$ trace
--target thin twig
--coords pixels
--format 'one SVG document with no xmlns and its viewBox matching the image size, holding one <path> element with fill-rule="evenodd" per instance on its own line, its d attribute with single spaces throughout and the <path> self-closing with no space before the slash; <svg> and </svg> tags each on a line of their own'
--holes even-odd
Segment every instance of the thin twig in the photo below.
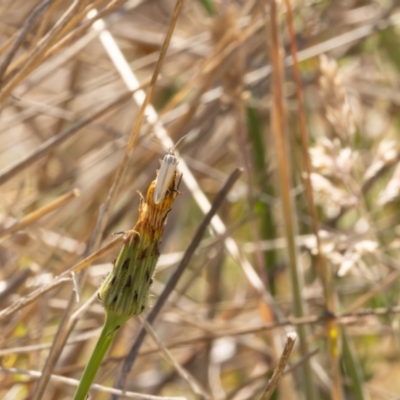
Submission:
<svg viewBox="0 0 400 400">
<path fill-rule="evenodd" d="M 302 318 L 291 318 L 275 323 L 243 328 L 219 329 L 214 329 L 204 334 L 189 337 L 186 339 L 180 339 L 169 341 L 167 344 L 168 348 L 184 346 L 198 342 L 205 342 L 214 340 L 219 338 L 246 335 L 251 335 L 285 327 L 293 327 L 301 325 L 306 325 L 324 323 L 329 319 L 334 319 L 342 325 L 351 325 L 360 324 L 360 318 L 375 317 L 400 314 L 400 306 L 388 308 L 384 307 L 372 309 L 366 309 L 355 312 L 345 313 L 336 316 L 330 315 L 313 315 Z M 136 355 L 143 356 L 158 352 L 158 348 L 153 347 L 140 352 Z M 315 349 L 307 353 L 306 359 L 315 354 L 318 349 Z M 13 351 L 9 350 L 4 350 L 1 354 L 7 354 Z M 19 349 L 14 352 L 24 352 L 24 347 Z M 120 358 L 112 358 L 119 361 L 126 358 L 125 356 Z M 27 347 L 26 352 L 32 351 L 31 347 Z"/>
<path fill-rule="evenodd" d="M 25 22 L 13 44 L 4 58 L 3 62 L 0 66 L 0 83 L 2 80 L 2 78 L 7 68 L 18 49 L 22 43 L 26 36 L 32 28 L 37 19 L 38 19 L 55 0 L 45 0 L 35 8 Z"/>
<path fill-rule="evenodd" d="M 70 273 L 75 273 L 82 270 L 92 264 L 97 259 L 107 253 L 118 244 L 122 243 L 123 238 L 119 237 L 101 248 L 72 267 L 65 271 L 48 284 L 43 286 L 24 297 L 16 301 L 10 306 L 0 311 L 0 321 L 15 312 L 29 305 L 39 297 L 63 283 L 71 281 Z"/>
<path fill-rule="evenodd" d="M 287 364 L 297 336 L 295 332 L 287 333 L 287 341 L 282 354 L 271 378 L 263 394 L 262 395 L 260 400 L 267 400 L 271 397 L 284 373 L 285 368 Z"/>
<path fill-rule="evenodd" d="M 4 183 L 26 168 L 32 165 L 32 163 L 38 160 L 44 156 L 50 151 L 60 145 L 79 131 L 79 130 L 88 125 L 105 114 L 113 110 L 130 99 L 132 96 L 132 92 L 127 92 L 120 96 L 115 100 L 95 112 L 87 118 L 83 118 L 68 128 L 39 145 L 36 149 L 19 161 L 7 167 L 0 171 L 0 185 Z"/>
<path fill-rule="evenodd" d="M 57 21 L 55 25 L 47 32 L 45 37 L 43 37 L 35 48 L 34 48 L 24 64 L 11 78 L 4 86 L 0 92 L 0 102 L 4 101 L 21 80 L 27 76 L 36 66 L 40 64 L 42 56 L 43 56 L 47 48 L 52 42 L 55 36 L 64 28 L 79 6 L 80 0 L 74 0 L 70 6 L 65 12 Z M 7 81 L 7 76 L 4 77 Z"/>
<path fill-rule="evenodd" d="M 178 373 L 181 378 L 185 380 L 189 385 L 191 389 L 194 393 L 202 398 L 208 399 L 210 396 L 200 385 L 193 376 L 178 363 L 166 347 L 161 341 L 152 327 L 141 314 L 139 317 L 143 325 L 147 332 L 152 338 L 157 345 L 159 349 L 167 360 L 172 364 Z"/>
<path fill-rule="evenodd" d="M 92 384 L 91 389 L 106 393 L 116 394 L 122 397 L 135 399 L 140 400 L 187 400 L 183 397 L 166 397 L 150 395 L 126 391 L 123 392 L 120 390 L 107 387 L 97 384 Z M 0 367 L 0 371 L 6 373 L 27 375 L 36 378 L 40 378 L 42 375 L 42 373 L 38 371 L 26 370 L 14 368 L 6 368 Z M 52 374 L 50 377 L 52 381 L 66 384 L 72 386 L 78 386 L 79 382 L 78 380 L 57 375 Z"/>
<path fill-rule="evenodd" d="M 270 374 L 270 371 L 268 371 L 255 376 L 251 378 L 245 383 L 244 387 L 240 386 L 231 392 L 227 395 L 225 400 L 231 400 L 235 398 L 237 393 L 246 387 L 257 381 L 261 379 L 264 381 Z M 312 357 L 318 353 L 320 349 L 315 349 L 305 356 L 301 358 L 291 365 L 287 365 L 287 368 L 285 368 L 282 376 L 285 376 L 291 373 L 301 366 L 304 362 Z"/>
<path fill-rule="evenodd" d="M 59 197 L 50 203 L 30 213 L 9 227 L 0 231 L 0 239 L 3 239 L 24 228 L 46 215 L 62 206 L 71 200 L 79 196 L 81 192 L 77 189 L 73 189 L 73 190 Z"/>
</svg>

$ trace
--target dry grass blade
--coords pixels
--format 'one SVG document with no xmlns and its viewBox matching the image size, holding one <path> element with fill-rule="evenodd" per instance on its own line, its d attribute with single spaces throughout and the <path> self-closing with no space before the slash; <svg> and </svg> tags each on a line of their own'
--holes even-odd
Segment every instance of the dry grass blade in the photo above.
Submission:
<svg viewBox="0 0 400 400">
<path fill-rule="evenodd" d="M 20 220 L 16 222 L 11 226 L 3 230 L 0 230 L 0 239 L 7 237 L 20 230 L 25 228 L 47 214 L 57 209 L 76 197 L 80 196 L 80 191 L 77 189 L 75 189 L 70 192 L 61 196 L 45 206 L 42 207 L 27 215 Z"/>
<path fill-rule="evenodd" d="M 261 397 L 261 400 L 266 400 L 270 399 L 278 384 L 281 378 L 284 373 L 285 368 L 287 364 L 297 336 L 295 332 L 287 333 L 287 341 L 282 354 L 271 378 L 264 392 Z"/>
<path fill-rule="evenodd" d="M 288 137 L 286 131 L 285 117 L 286 113 L 284 102 L 283 87 L 284 82 L 282 57 L 281 56 L 281 47 L 279 35 L 277 7 L 275 0 L 270 0 L 270 47 L 271 61 L 273 69 L 272 92 L 273 100 L 272 109 L 271 128 L 274 136 L 276 153 L 279 184 L 282 203 L 282 209 L 290 272 L 293 294 L 293 307 L 296 317 L 302 317 L 305 312 L 304 301 L 302 297 L 303 283 L 303 279 L 299 265 L 299 261 L 298 252 L 295 241 L 295 237 L 297 233 L 293 201 L 291 194 L 292 190 L 288 141 Z M 316 399 L 315 388 L 310 364 L 307 360 L 304 365 L 303 374 L 303 384 L 309 400 Z M 306 327 L 303 326 L 298 329 L 301 353 L 304 357 L 308 352 L 307 333 Z"/>
<path fill-rule="evenodd" d="M 75 134 L 81 129 L 115 108 L 129 100 L 133 94 L 127 93 L 118 98 L 110 104 L 108 104 L 90 116 L 79 121 L 42 144 L 35 149 L 32 153 L 28 155 L 22 160 L 3 169 L 0 173 L 0 184 L 2 184 L 26 168 L 32 165 L 32 163 L 41 158 Z"/>
<path fill-rule="evenodd" d="M 202 398 L 209 399 L 210 395 L 200 385 L 185 369 L 181 367 L 168 350 L 159 339 L 157 335 L 150 324 L 141 316 L 141 321 L 143 324 L 145 329 L 155 342 L 163 355 L 174 367 L 177 371 L 180 376 L 187 382 L 194 394 Z"/>
<path fill-rule="evenodd" d="M 0 320 L 5 318 L 30 304 L 44 294 L 58 286 L 66 282 L 71 282 L 71 274 L 76 273 L 88 267 L 96 260 L 100 257 L 105 255 L 112 249 L 122 242 L 123 238 L 117 238 L 81 261 L 63 273 L 48 284 L 43 286 L 26 296 L 16 301 L 10 306 L 0 311 Z"/>
<path fill-rule="evenodd" d="M 154 396 L 126 391 L 123 392 L 119 390 L 110 388 L 100 385 L 95 384 L 91 387 L 97 391 L 111 394 L 115 394 L 119 395 L 123 398 L 131 398 L 139 400 L 186 400 L 185 398 L 181 397 Z M 6 368 L 0 367 L 0 370 L 5 373 L 16 374 L 20 374 L 29 376 L 37 378 L 41 376 L 41 373 L 37 371 L 16 369 L 17 368 Z M 78 386 L 79 381 L 72 379 L 67 378 L 62 376 L 52 375 L 51 377 L 52 381 L 62 383 L 73 386 Z"/>
<path fill-rule="evenodd" d="M 0 66 L 0 81 L 2 81 L 3 76 L 6 70 L 12 59 L 28 33 L 32 28 L 33 25 L 36 21 L 46 10 L 51 4 L 55 2 L 55 0 L 44 0 L 40 5 L 36 7 L 24 24 L 11 47 L 5 56 Z"/>
</svg>

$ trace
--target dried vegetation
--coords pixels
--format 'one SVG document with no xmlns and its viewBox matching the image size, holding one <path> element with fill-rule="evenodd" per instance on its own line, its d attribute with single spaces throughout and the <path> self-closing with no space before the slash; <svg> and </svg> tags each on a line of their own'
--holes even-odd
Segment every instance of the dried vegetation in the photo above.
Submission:
<svg viewBox="0 0 400 400">
<path fill-rule="evenodd" d="M 400 200 L 399 92 L 400 80 L 400 1 L 337 0 L 331 1 L 185 0 L 141 127 L 135 124 L 176 5 L 173 0 L 30 0 L 4 0 L 0 2 L 0 357 L 0 399 L 70 399 L 102 326 L 104 313 L 95 293 L 118 253 L 122 238 L 111 234 L 132 229 L 140 200 L 137 190 L 144 192 L 155 176 L 164 149 L 188 133 L 180 148 L 183 183 L 165 229 L 160 259 L 151 289 L 149 313 L 166 286 L 210 204 L 232 171 L 239 166 L 245 170 L 242 177 L 230 191 L 203 240 L 153 323 L 154 331 L 145 337 L 141 318 L 133 318 L 121 329 L 95 380 L 100 385 L 91 394 L 92 399 L 109 399 L 107 389 L 115 387 L 114 400 L 122 388 L 145 395 L 236 400 L 261 398 L 282 352 L 288 332 L 295 330 L 300 334 L 275 395 L 282 399 L 394 399 L 400 396 L 399 300 Z"/>
</svg>

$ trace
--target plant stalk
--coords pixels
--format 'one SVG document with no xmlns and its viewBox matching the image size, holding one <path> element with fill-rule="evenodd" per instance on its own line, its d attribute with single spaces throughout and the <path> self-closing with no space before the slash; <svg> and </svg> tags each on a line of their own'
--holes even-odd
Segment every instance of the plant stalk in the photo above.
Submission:
<svg viewBox="0 0 400 400">
<path fill-rule="evenodd" d="M 91 386 L 104 357 L 109 347 L 119 328 L 122 324 L 121 318 L 108 313 L 107 313 L 103 328 L 88 363 L 85 368 L 78 387 L 72 400 L 85 400 L 88 392 Z"/>
</svg>

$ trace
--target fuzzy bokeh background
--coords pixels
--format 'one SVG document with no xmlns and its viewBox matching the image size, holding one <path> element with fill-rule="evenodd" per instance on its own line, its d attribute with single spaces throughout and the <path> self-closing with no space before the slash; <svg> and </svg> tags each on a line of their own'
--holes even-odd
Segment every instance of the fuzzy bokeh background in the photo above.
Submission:
<svg viewBox="0 0 400 400">
<path fill-rule="evenodd" d="M 400 397 L 399 301 L 400 193 L 399 98 L 400 76 L 400 2 L 395 0 L 290 1 L 302 86 L 296 83 L 290 49 L 294 41 L 288 30 L 287 1 L 277 2 L 277 15 L 272 14 L 269 0 L 185 0 L 151 100 L 162 125 L 175 142 L 188 133 L 178 150 L 210 202 L 235 167 L 244 167 L 243 176 L 232 189 L 219 213 L 227 232 L 223 235 L 209 231 L 154 325 L 159 338 L 212 399 L 259 399 L 281 354 L 286 333 L 300 328 L 307 334 L 302 346 L 296 346 L 275 399 L 310 399 L 303 372 L 310 368 L 312 390 L 319 399 L 394 399 Z M 139 109 L 131 94 L 93 24 L 93 9 L 97 11 L 145 91 L 148 84 L 176 4 L 171 0 L 67 0 L 0 1 L 0 357 L 0 398 L 5 399 L 71 399 L 74 389 L 73 382 L 47 377 L 44 394 L 38 397 L 37 383 L 47 361 L 47 374 L 79 379 L 102 325 L 104 313 L 99 301 L 74 314 L 95 292 L 119 251 L 117 245 L 85 268 L 85 278 L 75 285 L 70 273 L 47 290 L 57 277 L 112 240 L 112 233 L 131 229 L 137 217 L 140 198 L 136 191 L 146 192 L 166 151 L 156 138 L 158 129 L 145 120 L 103 230 L 95 227 L 119 167 Z M 147 313 L 169 279 L 204 215 L 185 183 L 169 216 Z M 147 337 L 126 380 L 126 390 L 161 396 L 198 397 L 161 354 L 153 340 Z M 289 146 L 284 162 L 291 172 L 284 183 L 278 171 L 282 168 L 272 115 L 275 108 L 273 54 L 277 47 L 270 35 L 274 20 L 279 31 L 285 79 L 277 84 L 284 97 L 284 134 Z M 134 318 L 121 329 L 95 380 L 98 384 L 113 387 L 142 323 Z M 305 158 L 300 135 L 302 115 L 306 120 L 315 211 L 311 213 L 305 187 Z M 285 238 L 297 244 L 297 297 Z M 285 185 L 289 185 L 292 208 L 289 218 L 282 198 Z M 318 247 L 313 230 L 317 220 L 324 268 L 319 269 Z M 59 343 L 56 336 L 64 318 L 67 343 Z M 226 246 L 226 238 L 232 238 L 241 256 L 235 256 Z M 107 400 L 111 394 L 96 389 L 90 398 Z M 60 356 L 48 358 L 54 343 Z M 296 93 L 300 90 L 305 104 L 299 105 Z M 287 229 L 287 216 L 293 223 L 294 230 Z M 302 303 L 302 316 L 295 305 Z"/>
</svg>

